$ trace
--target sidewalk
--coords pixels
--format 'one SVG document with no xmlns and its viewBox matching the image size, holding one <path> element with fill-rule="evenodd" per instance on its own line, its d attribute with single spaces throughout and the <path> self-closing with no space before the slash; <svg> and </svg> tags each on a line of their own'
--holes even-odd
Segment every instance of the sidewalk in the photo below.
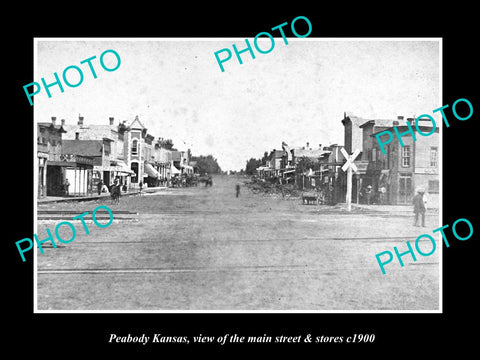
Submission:
<svg viewBox="0 0 480 360">
<path fill-rule="evenodd" d="M 56 202 L 79 201 L 86 201 L 97 200 L 105 197 L 110 198 L 110 193 L 102 193 L 99 195 L 95 193 L 88 196 L 49 196 L 37 198 L 37 203 L 39 204 Z M 142 193 L 150 193 L 168 189 L 168 188 L 164 186 L 162 187 L 154 187 L 146 188 L 142 189 Z M 122 192 L 120 196 L 134 196 L 140 194 L 140 191 L 136 189 L 126 192 Z"/>
<path fill-rule="evenodd" d="M 355 208 L 374 212 L 387 213 L 392 214 L 392 213 L 405 215 L 409 214 L 413 214 L 413 205 L 379 205 L 375 204 L 371 205 L 364 204 L 360 204 L 352 203 L 352 209 L 356 209 Z M 427 208 L 426 213 L 428 215 L 438 214 L 440 209 L 436 208 Z"/>
</svg>

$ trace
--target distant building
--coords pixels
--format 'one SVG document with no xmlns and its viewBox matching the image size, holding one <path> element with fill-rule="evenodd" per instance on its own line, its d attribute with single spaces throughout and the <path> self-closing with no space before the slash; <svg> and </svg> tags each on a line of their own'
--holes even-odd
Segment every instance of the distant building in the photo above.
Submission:
<svg viewBox="0 0 480 360">
<path fill-rule="evenodd" d="M 346 183 L 344 173 L 341 168 L 345 162 L 345 158 L 340 150 L 344 147 L 341 145 L 333 144 L 324 147 L 323 146 L 324 154 L 320 159 L 321 186 L 325 189 L 329 189 L 333 192 L 331 202 L 337 203 L 338 202 L 344 202 L 346 193 Z"/>
<path fill-rule="evenodd" d="M 189 151 L 180 151 L 180 169 L 183 175 L 184 174 L 185 174 L 189 176 L 193 175 L 194 171 L 194 169 L 190 164 L 190 160 Z"/>
<path fill-rule="evenodd" d="M 344 127 L 344 147 L 346 151 L 350 154 L 356 149 L 362 150 L 362 146 L 363 132 L 360 126 L 369 120 L 355 116 L 351 113 L 345 112 L 344 117 L 341 121 Z"/>
<path fill-rule="evenodd" d="M 277 177 L 281 175 L 282 170 L 284 170 L 284 162 L 283 158 L 285 154 L 284 150 L 279 150 L 273 149 L 270 154 L 269 157 L 269 163 L 271 171 L 271 175 Z"/>
<path fill-rule="evenodd" d="M 171 170 L 172 176 L 176 175 L 180 175 L 182 173 L 181 168 L 182 159 L 182 155 L 180 151 L 175 150 L 171 152 L 172 161 L 171 164 Z"/>
<path fill-rule="evenodd" d="M 154 146 L 155 166 L 160 175 L 160 180 L 163 184 L 167 181 L 171 179 L 172 151 L 162 146 L 162 140 L 157 140 Z"/>
</svg>

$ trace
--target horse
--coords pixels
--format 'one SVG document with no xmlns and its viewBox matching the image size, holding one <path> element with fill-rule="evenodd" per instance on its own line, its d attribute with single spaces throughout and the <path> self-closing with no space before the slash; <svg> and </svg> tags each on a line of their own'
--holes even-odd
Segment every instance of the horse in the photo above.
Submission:
<svg viewBox="0 0 480 360">
<path fill-rule="evenodd" d="M 205 187 L 210 186 L 210 188 L 213 184 L 212 178 L 209 176 L 207 180 L 205 182 Z"/>
<path fill-rule="evenodd" d="M 118 204 L 119 204 L 120 194 L 121 187 L 118 185 L 112 185 L 111 188 L 111 196 L 113 203 Z"/>
</svg>

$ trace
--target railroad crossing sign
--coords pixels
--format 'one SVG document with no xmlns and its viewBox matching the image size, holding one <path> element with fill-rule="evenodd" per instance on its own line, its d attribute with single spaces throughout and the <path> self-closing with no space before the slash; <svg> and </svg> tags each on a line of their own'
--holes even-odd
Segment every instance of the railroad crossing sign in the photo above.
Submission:
<svg viewBox="0 0 480 360">
<path fill-rule="evenodd" d="M 353 171 L 356 172 L 358 171 L 357 167 L 354 163 L 355 158 L 359 155 L 360 151 L 359 149 L 356 149 L 352 155 L 349 155 L 345 149 L 344 148 L 340 148 L 342 149 L 340 150 L 344 156 L 346 160 L 346 163 L 342 166 L 342 170 L 346 172 L 348 168 L 352 168 Z"/>
<path fill-rule="evenodd" d="M 341 147 L 341 151 L 344 156 L 346 160 L 345 164 L 342 166 L 342 170 L 347 172 L 347 191 L 346 195 L 347 211 L 351 212 L 351 203 L 352 183 L 352 171 L 357 172 L 358 169 L 354 162 L 355 158 L 359 155 L 360 151 L 359 148 L 355 150 L 352 155 L 349 155 L 345 149 Z"/>
</svg>

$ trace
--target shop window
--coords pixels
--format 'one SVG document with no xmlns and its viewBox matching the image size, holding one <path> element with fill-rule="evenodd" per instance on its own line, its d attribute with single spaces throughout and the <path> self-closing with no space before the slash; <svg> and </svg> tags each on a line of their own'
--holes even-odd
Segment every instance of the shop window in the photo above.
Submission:
<svg viewBox="0 0 480 360">
<path fill-rule="evenodd" d="M 439 193 L 439 180 L 429 180 L 428 183 L 428 193 Z"/>
</svg>

